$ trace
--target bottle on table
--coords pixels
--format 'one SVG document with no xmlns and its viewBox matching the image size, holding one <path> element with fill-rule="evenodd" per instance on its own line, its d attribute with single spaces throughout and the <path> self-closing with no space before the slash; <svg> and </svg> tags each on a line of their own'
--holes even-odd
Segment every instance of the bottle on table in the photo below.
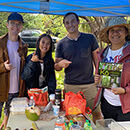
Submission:
<svg viewBox="0 0 130 130">
<path fill-rule="evenodd" d="M 70 127 L 74 124 L 72 119 L 71 121 L 70 119 L 70 121 L 68 125 L 69 130 L 70 128 Z"/>
<path fill-rule="evenodd" d="M 86 122 L 84 124 L 84 128 L 87 128 L 89 121 L 90 120 L 86 120 Z"/>
<path fill-rule="evenodd" d="M 54 126 L 54 130 L 62 130 L 64 129 L 60 126 Z"/>
<path fill-rule="evenodd" d="M 43 110 L 45 112 L 50 111 L 52 109 L 53 103 L 50 101 L 47 105 Z"/>
<path fill-rule="evenodd" d="M 88 123 L 88 126 L 84 129 L 87 130 L 93 130 L 90 123 Z"/>
<path fill-rule="evenodd" d="M 62 107 L 61 106 L 61 89 L 56 89 L 55 92 L 55 105 Z"/>
<path fill-rule="evenodd" d="M 65 130 L 69 130 L 67 123 L 65 123 Z"/>
<path fill-rule="evenodd" d="M 54 130 L 67 130 L 65 129 L 65 122 L 64 122 L 64 117 L 58 116 L 55 122 L 55 127 L 54 128 L 55 128 Z M 56 129 L 57 128 L 57 129 Z M 59 128 L 59 129 L 58 129 Z"/>
<path fill-rule="evenodd" d="M 35 102 L 33 98 L 33 96 L 31 96 L 29 102 L 29 106 L 32 107 L 30 106 L 35 106 Z"/>
<path fill-rule="evenodd" d="M 69 130 L 81 130 L 81 126 L 77 124 L 73 124 L 73 126 L 72 124 Z"/>
</svg>

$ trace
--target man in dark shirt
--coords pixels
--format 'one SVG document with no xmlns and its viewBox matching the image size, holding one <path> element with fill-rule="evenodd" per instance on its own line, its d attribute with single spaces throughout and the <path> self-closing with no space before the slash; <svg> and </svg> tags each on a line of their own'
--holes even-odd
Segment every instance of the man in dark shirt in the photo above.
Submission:
<svg viewBox="0 0 130 130">
<path fill-rule="evenodd" d="M 99 49 L 99 47 L 96 39 L 94 35 L 92 34 L 88 34 L 79 32 L 78 27 L 79 23 L 79 19 L 76 13 L 70 12 L 65 15 L 63 21 L 65 27 L 68 33 L 66 37 L 65 36 L 62 40 L 61 39 L 57 45 L 55 60 L 55 68 L 57 71 L 61 71 L 63 67 L 64 69 L 65 67 L 65 76 L 64 85 L 66 92 L 71 91 L 75 93 L 79 92 L 77 91 L 82 91 L 84 94 L 86 98 L 87 102 L 87 107 L 93 108 L 94 100 L 97 90 L 94 82 L 93 67 L 93 62 L 96 67 L 97 59 L 97 52 Z M 102 118 L 99 106 L 97 109 L 96 109 L 92 112 L 93 118 L 94 123 L 95 123 L 97 119 L 101 119 Z"/>
</svg>

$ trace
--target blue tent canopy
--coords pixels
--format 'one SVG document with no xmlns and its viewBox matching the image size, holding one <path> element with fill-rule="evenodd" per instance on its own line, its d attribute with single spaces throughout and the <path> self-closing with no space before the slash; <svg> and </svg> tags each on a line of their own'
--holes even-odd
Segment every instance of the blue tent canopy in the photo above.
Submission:
<svg viewBox="0 0 130 130">
<path fill-rule="evenodd" d="M 0 0 L 0 11 L 7 12 L 12 12 L 31 13 L 39 13 L 48 14 L 63 15 L 67 13 L 68 12 L 72 11 L 76 13 L 80 16 L 130 16 L 130 0 Z"/>
</svg>

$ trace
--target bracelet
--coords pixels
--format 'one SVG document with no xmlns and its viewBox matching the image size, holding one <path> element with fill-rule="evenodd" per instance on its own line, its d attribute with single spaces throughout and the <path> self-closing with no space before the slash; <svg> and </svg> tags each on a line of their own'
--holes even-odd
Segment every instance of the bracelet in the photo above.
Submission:
<svg viewBox="0 0 130 130">
<path fill-rule="evenodd" d="M 125 92 L 124 94 L 126 94 L 126 88 L 124 88 Z"/>
</svg>

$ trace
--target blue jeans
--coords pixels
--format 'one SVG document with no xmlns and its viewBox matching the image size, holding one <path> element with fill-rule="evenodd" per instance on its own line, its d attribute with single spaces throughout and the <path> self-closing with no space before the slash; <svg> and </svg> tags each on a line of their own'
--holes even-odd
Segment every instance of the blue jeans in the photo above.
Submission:
<svg viewBox="0 0 130 130">
<path fill-rule="evenodd" d="M 20 93 L 9 93 L 8 97 L 8 101 L 4 103 L 6 104 L 5 105 L 4 112 L 6 116 L 9 116 L 10 112 L 10 104 L 13 98 L 18 97 L 18 94 Z M 1 115 L 4 102 L 0 102 L 0 117 L 1 119 Z"/>
</svg>

